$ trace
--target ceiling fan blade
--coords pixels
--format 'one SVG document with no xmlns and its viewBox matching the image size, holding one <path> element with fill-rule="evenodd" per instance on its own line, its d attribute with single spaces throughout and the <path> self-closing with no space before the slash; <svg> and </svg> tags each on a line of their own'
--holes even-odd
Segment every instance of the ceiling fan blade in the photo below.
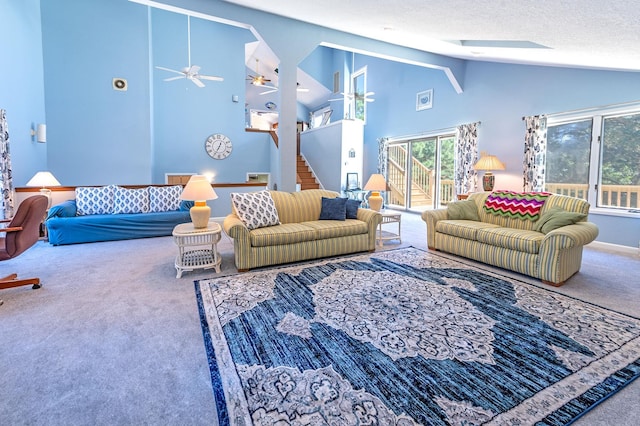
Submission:
<svg viewBox="0 0 640 426">
<path fill-rule="evenodd" d="M 298 87 L 297 90 L 299 92 L 308 92 L 311 90 L 307 88 Z"/>
<path fill-rule="evenodd" d="M 161 70 L 168 71 L 174 73 L 180 74 L 184 74 L 184 72 L 164 67 L 156 66 L 156 68 Z"/>
<path fill-rule="evenodd" d="M 224 78 L 222 77 L 214 76 L 202 75 L 198 74 L 196 77 L 200 79 L 212 81 L 224 81 Z"/>
<path fill-rule="evenodd" d="M 375 95 L 375 92 L 371 91 L 371 92 L 364 93 L 366 94 L 364 96 L 366 97 Z"/>
<path fill-rule="evenodd" d="M 162 80 L 165 81 L 172 81 L 185 78 L 187 77 L 185 75 L 181 75 L 183 76 L 170 77 Z"/>
<path fill-rule="evenodd" d="M 369 98 L 365 98 L 365 101 L 368 102 L 374 102 L 375 100 L 376 99 Z"/>
<path fill-rule="evenodd" d="M 196 86 L 201 87 L 199 88 L 205 87 L 204 83 L 203 83 L 197 78 L 192 77 L 188 77 Z"/>
<path fill-rule="evenodd" d="M 191 67 L 186 68 L 186 72 L 189 74 L 195 75 L 198 74 L 198 73 L 201 68 L 200 66 L 194 65 L 189 66 Z"/>
<path fill-rule="evenodd" d="M 263 95 L 273 93 L 277 91 L 279 89 L 275 88 L 271 88 L 273 89 L 260 93 L 260 95 Z"/>
</svg>

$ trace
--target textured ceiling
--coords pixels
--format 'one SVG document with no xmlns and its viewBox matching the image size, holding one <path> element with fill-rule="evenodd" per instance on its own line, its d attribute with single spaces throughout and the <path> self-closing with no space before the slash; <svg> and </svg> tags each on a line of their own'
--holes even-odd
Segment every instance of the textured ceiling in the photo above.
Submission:
<svg viewBox="0 0 640 426">
<path fill-rule="evenodd" d="M 232 3 L 355 34 L 421 50 L 465 59 L 514 63 L 640 71 L 640 1 L 636 0 L 492 0 L 488 1 L 468 0 L 324 0 L 320 1 L 282 0 L 273 1 L 257 0 L 225 0 Z"/>
</svg>

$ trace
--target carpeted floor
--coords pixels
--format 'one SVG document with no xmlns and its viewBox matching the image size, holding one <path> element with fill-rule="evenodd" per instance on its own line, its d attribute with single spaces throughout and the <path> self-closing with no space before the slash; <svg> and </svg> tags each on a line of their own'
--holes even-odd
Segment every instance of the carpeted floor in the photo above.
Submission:
<svg viewBox="0 0 640 426">
<path fill-rule="evenodd" d="M 15 259 L 0 262 L 0 276 L 16 271 L 22 276 L 40 276 L 44 287 L 34 291 L 27 287 L 0 291 L 4 304 L 0 306 L 0 424 L 5 425 L 158 425 L 216 425 L 216 411 L 192 281 L 216 276 L 212 271 L 186 272 L 181 279 L 176 279 L 173 264 L 177 248 L 170 237 L 54 247 L 42 242 Z M 608 253 L 587 247 L 581 272 L 556 291 L 631 315 L 639 313 L 640 287 L 634 278 L 640 268 L 640 256 Z M 640 381 L 636 381 L 575 423 L 579 425 L 636 425 L 640 414 Z M 425 225 L 417 215 L 404 214 L 402 225 L 402 244 L 392 242 L 385 244 L 385 249 L 411 245 L 426 250 Z M 219 248 L 223 255 L 222 274 L 235 274 L 231 242 L 224 236 Z"/>
<path fill-rule="evenodd" d="M 226 277 L 206 279 L 196 283 L 205 340 L 210 359 L 213 388 L 217 394 L 220 424 L 358 424 L 449 425 L 472 424 L 535 424 L 564 425 L 580 417 L 603 399 L 623 388 L 640 375 L 640 320 L 586 303 L 489 270 L 471 266 L 452 257 L 411 248 L 406 248 Z"/>
</svg>

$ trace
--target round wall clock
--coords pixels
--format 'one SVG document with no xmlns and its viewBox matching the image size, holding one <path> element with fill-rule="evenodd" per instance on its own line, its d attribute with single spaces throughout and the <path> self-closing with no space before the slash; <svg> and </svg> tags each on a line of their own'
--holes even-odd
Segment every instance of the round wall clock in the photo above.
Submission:
<svg viewBox="0 0 640 426">
<path fill-rule="evenodd" d="M 232 143 L 230 139 L 226 136 L 222 134 L 212 134 L 206 139 L 205 144 L 205 149 L 209 156 L 210 156 L 214 159 L 223 159 L 229 156 L 232 151 Z"/>
</svg>

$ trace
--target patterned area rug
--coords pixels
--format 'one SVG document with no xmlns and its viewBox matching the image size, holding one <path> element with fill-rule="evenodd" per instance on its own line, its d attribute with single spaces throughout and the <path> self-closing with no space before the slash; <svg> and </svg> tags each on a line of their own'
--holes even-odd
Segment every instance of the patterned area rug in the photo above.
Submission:
<svg viewBox="0 0 640 426">
<path fill-rule="evenodd" d="M 640 321 L 497 273 L 462 263 L 447 257 L 413 248 L 408 248 L 205 280 L 195 283 L 220 425 L 412 425 L 539 424 L 562 425 L 572 421 L 640 376 Z"/>
</svg>

